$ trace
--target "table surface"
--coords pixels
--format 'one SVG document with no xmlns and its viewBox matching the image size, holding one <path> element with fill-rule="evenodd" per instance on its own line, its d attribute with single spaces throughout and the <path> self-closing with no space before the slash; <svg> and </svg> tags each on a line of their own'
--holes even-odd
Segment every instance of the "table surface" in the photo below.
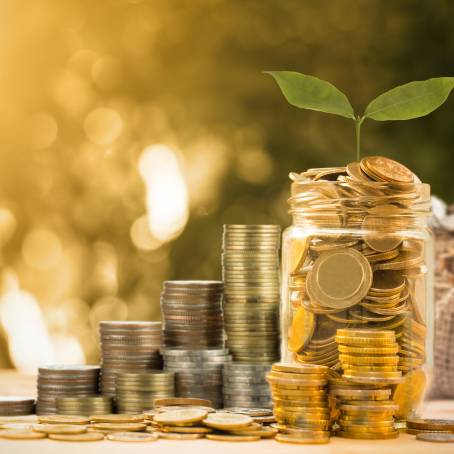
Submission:
<svg viewBox="0 0 454 454">
<path fill-rule="evenodd" d="M 0 454 L 26 454 L 38 452 L 42 454 L 64 454 L 80 453 L 82 449 L 88 454 L 108 454 L 124 453 L 126 448 L 130 453 L 155 452 L 161 454 L 173 454 L 181 448 L 185 454 L 212 454 L 214 448 L 224 454 L 243 452 L 247 449 L 249 454 L 310 454 L 415 454 L 431 454 L 436 450 L 437 454 L 454 454 L 454 444 L 439 444 L 417 441 L 414 436 L 402 433 L 397 440 L 354 440 L 332 437 L 330 443 L 325 445 L 294 445 L 279 443 L 273 440 L 264 440 L 246 443 L 218 442 L 205 439 L 189 441 L 181 441 L 161 440 L 151 443 L 123 443 L 106 441 L 87 443 L 59 442 L 47 439 L 41 440 L 0 440 Z M 10 371 L 0 371 L 0 395 L 35 395 L 35 377 L 27 376 L 22 376 Z M 423 412 L 423 417 L 454 419 L 454 400 L 452 401 L 431 401 L 426 403 Z"/>
</svg>

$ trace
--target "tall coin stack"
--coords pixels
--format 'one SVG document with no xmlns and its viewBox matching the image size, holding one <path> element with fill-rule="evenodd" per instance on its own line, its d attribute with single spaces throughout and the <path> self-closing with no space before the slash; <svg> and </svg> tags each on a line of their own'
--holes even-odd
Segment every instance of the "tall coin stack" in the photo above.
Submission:
<svg viewBox="0 0 454 454">
<path fill-rule="evenodd" d="M 158 398 L 174 397 L 175 393 L 174 372 L 154 371 L 143 373 L 122 373 L 117 375 L 116 382 L 116 401 L 118 413 L 131 414 L 139 413 L 154 408 L 154 400 Z"/>
<path fill-rule="evenodd" d="M 271 390 L 266 379 L 266 375 L 270 370 L 272 366 L 255 364 L 249 364 L 234 362 L 224 364 L 223 383 L 223 387 L 224 407 L 261 408 L 272 408 Z"/>
<path fill-rule="evenodd" d="M 111 414 L 113 411 L 113 398 L 104 396 L 98 396 L 82 397 L 61 397 L 57 398 L 57 414 L 62 415 L 81 416 L 100 415 Z"/>
<path fill-rule="evenodd" d="M 101 365 L 101 391 L 103 395 L 115 397 L 116 393 L 115 380 L 118 373 L 133 371 L 147 371 L 151 370 L 162 369 L 162 360 L 159 352 L 162 342 L 161 323 L 149 321 L 103 321 L 99 325 L 100 333 L 102 364 Z"/>
<path fill-rule="evenodd" d="M 92 396 L 98 394 L 99 378 L 99 374 L 100 370 L 99 366 L 65 365 L 55 365 L 38 368 L 37 390 L 38 400 L 37 398 L 36 412 L 38 415 L 51 414 L 57 414 L 57 398 L 67 396 L 80 397 Z"/>
<path fill-rule="evenodd" d="M 201 349 L 216 348 L 224 348 L 224 325 L 222 308 L 223 286 L 222 281 L 164 281 L 161 297 L 161 308 L 164 324 L 163 328 L 164 344 L 166 348 Z"/>
<path fill-rule="evenodd" d="M 330 395 L 336 395 L 340 429 L 336 434 L 345 438 L 368 439 L 388 439 L 397 438 L 399 433 L 394 427 L 394 416 L 399 409 L 399 404 L 403 405 L 409 399 L 414 383 L 410 383 L 402 393 L 403 402 L 396 402 L 391 399 L 391 386 L 404 384 L 402 372 L 398 370 L 399 358 L 398 353 L 399 349 L 394 331 L 388 330 L 356 329 L 337 329 L 336 340 L 343 374 L 337 386 L 330 380 Z"/>
<path fill-rule="evenodd" d="M 176 395 L 179 397 L 187 397 L 202 398 L 210 400 L 215 408 L 220 408 L 223 406 L 222 383 L 222 374 L 224 365 L 231 360 L 227 349 L 207 349 L 201 350 L 185 349 L 163 349 L 164 366 L 166 371 L 175 372 L 175 383 Z"/>
<path fill-rule="evenodd" d="M 227 336 L 227 346 L 233 357 L 234 361 L 259 364 L 271 364 L 279 359 L 279 266 L 280 226 L 274 225 L 224 225 L 222 262 L 224 286 L 224 308 L 225 328 Z"/>
<path fill-rule="evenodd" d="M 266 376 L 272 389 L 274 412 L 279 433 L 276 437 L 276 441 L 299 443 L 315 443 L 320 444 L 329 442 L 330 432 L 330 411 L 327 397 L 328 367 L 320 365 L 276 363 L 272 367 L 271 372 Z"/>
</svg>

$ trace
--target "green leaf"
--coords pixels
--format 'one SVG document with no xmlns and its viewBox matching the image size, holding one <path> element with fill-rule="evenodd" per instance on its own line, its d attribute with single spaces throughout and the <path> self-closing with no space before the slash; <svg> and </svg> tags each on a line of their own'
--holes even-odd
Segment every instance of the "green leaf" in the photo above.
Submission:
<svg viewBox="0 0 454 454">
<path fill-rule="evenodd" d="M 317 78 L 313 76 L 305 75 L 297 72 L 287 71 L 266 71 L 265 74 L 271 75 L 276 81 L 288 102 L 294 106 L 301 108 L 324 112 L 338 115 L 349 118 L 355 119 L 354 111 L 346 96 L 332 84 L 326 81 Z"/>
<path fill-rule="evenodd" d="M 454 77 L 442 77 L 419 81 L 412 82 L 396 87 L 380 95 L 367 106 L 364 115 L 365 118 L 370 118 L 378 121 L 399 120 L 404 120 L 416 118 L 424 116 L 430 113 L 442 105 L 449 95 L 454 86 Z"/>
</svg>

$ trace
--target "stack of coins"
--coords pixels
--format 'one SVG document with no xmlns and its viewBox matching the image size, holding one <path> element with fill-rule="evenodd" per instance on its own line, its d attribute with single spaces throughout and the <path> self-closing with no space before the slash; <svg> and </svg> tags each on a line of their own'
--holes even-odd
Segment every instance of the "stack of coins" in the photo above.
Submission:
<svg viewBox="0 0 454 454">
<path fill-rule="evenodd" d="M 162 344 L 161 323 L 149 321 L 103 321 L 99 323 L 102 361 L 101 368 L 101 391 L 103 395 L 114 397 L 116 393 L 115 384 L 115 380 L 117 373 L 133 371 L 144 371 L 162 369 L 162 361 L 159 352 Z"/>
<path fill-rule="evenodd" d="M 66 396 L 79 397 L 93 396 L 98 393 L 98 385 L 100 368 L 97 366 L 63 365 L 55 365 L 43 367 L 38 369 L 37 389 L 38 398 L 35 412 L 39 415 L 57 413 L 57 398 Z"/>
<path fill-rule="evenodd" d="M 215 408 L 221 408 L 223 404 L 222 387 L 222 372 L 224 364 L 229 362 L 231 358 L 226 349 L 191 350 L 176 349 L 163 349 L 164 369 L 170 372 L 175 372 L 175 387 L 176 395 L 180 397 L 189 397 L 202 398 L 211 400 Z"/>
<path fill-rule="evenodd" d="M 141 413 L 145 410 L 153 409 L 155 399 L 160 398 L 173 397 L 175 394 L 175 378 L 173 372 L 154 371 L 145 373 L 122 373 L 117 375 L 116 382 L 116 400 L 117 410 L 119 413 L 130 414 Z"/>
<path fill-rule="evenodd" d="M 223 380 L 223 389 L 224 407 L 261 408 L 272 408 L 271 390 L 266 379 L 266 375 L 270 370 L 272 366 L 254 364 L 238 363 L 232 362 L 224 365 Z"/>
<path fill-rule="evenodd" d="M 336 342 L 338 347 L 340 364 L 343 371 L 343 377 L 348 381 L 353 383 L 375 385 L 381 386 L 402 383 L 402 372 L 398 370 L 399 358 L 397 354 L 399 350 L 394 331 L 388 330 L 354 329 L 337 329 Z"/>
<path fill-rule="evenodd" d="M 224 310 L 225 326 L 227 337 L 227 345 L 235 361 L 248 363 L 271 364 L 279 359 L 279 268 L 280 226 L 274 225 L 224 225 L 222 262 L 224 286 Z"/>
<path fill-rule="evenodd" d="M 98 415 L 111 414 L 113 411 L 113 398 L 105 396 L 101 396 L 84 397 L 61 397 L 57 399 L 57 414 L 62 415 L 74 416 L 79 415 L 83 416 Z"/>
<path fill-rule="evenodd" d="M 328 443 L 330 434 L 330 411 L 327 397 L 328 367 L 319 365 L 304 365 L 281 363 L 277 363 L 272 366 L 272 371 L 266 375 L 272 390 L 274 413 L 277 422 L 276 426 L 280 432 L 276 437 L 277 441 L 300 443 Z"/>
<path fill-rule="evenodd" d="M 34 414 L 35 410 L 35 399 L 33 398 L 13 396 L 0 396 L 0 416 L 18 416 Z"/>
<path fill-rule="evenodd" d="M 163 332 L 164 340 L 164 347 L 169 348 L 200 349 L 224 347 L 224 325 L 222 308 L 223 286 L 222 281 L 165 281 L 161 297 L 161 310 L 164 322 Z"/>
</svg>

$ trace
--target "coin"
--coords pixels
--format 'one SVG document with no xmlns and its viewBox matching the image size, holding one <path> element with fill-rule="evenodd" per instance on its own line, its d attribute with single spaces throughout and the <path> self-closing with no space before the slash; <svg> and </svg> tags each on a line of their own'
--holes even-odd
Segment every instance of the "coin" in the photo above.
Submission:
<svg viewBox="0 0 454 454">
<path fill-rule="evenodd" d="M 87 418 L 78 416 L 62 415 L 54 415 L 44 416 L 42 415 L 38 417 L 39 423 L 46 424 L 59 424 L 84 425 L 89 424 L 90 420 Z"/>
<path fill-rule="evenodd" d="M 422 430 L 435 430 L 454 431 L 454 420 L 436 419 L 422 419 L 412 418 L 407 420 L 407 426 L 410 428 Z"/>
<path fill-rule="evenodd" d="M 146 423 L 122 423 L 118 422 L 114 423 L 108 422 L 99 422 L 91 424 L 90 428 L 101 431 L 113 431 L 118 432 L 125 431 L 130 432 L 143 431 L 146 427 Z"/>
<path fill-rule="evenodd" d="M 204 419 L 203 423 L 209 427 L 220 430 L 236 430 L 244 428 L 249 426 L 254 422 L 250 416 L 225 412 L 220 412 L 218 413 L 210 414 Z"/>
<path fill-rule="evenodd" d="M 116 432 L 107 434 L 107 439 L 112 441 L 125 442 L 147 442 L 156 441 L 159 437 L 157 433 L 153 433 L 131 432 Z"/>
<path fill-rule="evenodd" d="M 97 422 L 108 423 L 141 423 L 144 419 L 144 415 L 116 414 L 107 414 L 103 415 L 93 415 L 89 418 L 92 422 L 99 423 Z"/>
<path fill-rule="evenodd" d="M 211 433 L 212 431 L 213 430 L 207 427 L 189 426 L 160 426 L 159 429 L 163 432 L 181 433 L 198 434 L 202 434 Z"/>
<path fill-rule="evenodd" d="M 92 432 L 86 432 L 88 433 L 74 434 L 48 434 L 48 438 L 55 440 L 62 441 L 87 442 L 98 441 L 104 440 L 104 434 L 100 433 Z"/>
<path fill-rule="evenodd" d="M 309 430 L 305 434 L 302 430 L 298 435 L 292 434 L 288 434 L 278 433 L 274 439 L 279 442 L 285 443 L 296 444 L 325 444 L 330 442 L 329 432 L 327 432 L 321 436 L 316 435 L 313 431 Z"/>
<path fill-rule="evenodd" d="M 38 432 L 32 430 L 8 429 L 0 430 L 0 438 L 11 439 L 24 439 L 22 440 L 31 439 L 37 439 L 46 438 L 46 433 Z"/>
<path fill-rule="evenodd" d="M 34 431 L 46 434 L 78 434 L 86 432 L 88 426 L 82 425 L 58 424 L 36 424 L 32 427 Z"/>
<path fill-rule="evenodd" d="M 362 159 L 360 165 L 362 170 L 369 175 L 382 181 L 385 181 L 393 183 L 400 183 L 409 184 L 414 182 L 414 174 L 407 168 L 403 165 L 391 159 L 379 156 L 370 156 Z"/>
<path fill-rule="evenodd" d="M 313 267 L 308 275 L 306 289 L 311 298 L 324 307 L 331 307 L 337 309 L 341 309 L 350 307 L 362 300 L 367 293 L 372 283 L 372 271 L 368 261 L 364 257 L 363 255 L 354 249 L 345 249 L 322 254 L 315 262 Z"/>
<path fill-rule="evenodd" d="M 159 438 L 160 438 L 172 440 L 191 440 L 203 438 L 205 437 L 205 434 L 197 433 L 180 433 L 162 432 L 158 432 Z M 207 434 L 207 436 L 209 435 L 211 434 Z"/>
<path fill-rule="evenodd" d="M 362 439 L 368 439 L 375 440 L 382 439 L 393 439 L 398 438 L 400 432 L 395 431 L 384 433 L 357 432 L 341 430 L 337 432 L 336 431 L 336 435 L 343 438 Z"/>
<path fill-rule="evenodd" d="M 403 382 L 397 385 L 393 394 L 393 399 L 399 407 L 398 411 L 395 413 L 398 418 L 406 419 L 410 416 L 415 413 L 424 397 L 426 388 L 427 377 L 423 369 L 416 369 L 407 373 L 404 377 Z"/>
<path fill-rule="evenodd" d="M 428 433 L 426 434 L 417 434 L 416 437 L 417 440 L 430 442 L 441 443 L 454 443 L 454 434 L 440 433 Z"/>
<path fill-rule="evenodd" d="M 154 416 L 153 420 L 159 424 L 168 425 L 187 424 L 192 423 L 199 422 L 203 420 L 207 417 L 208 413 L 206 411 L 199 409 L 188 409 L 186 410 L 176 410 L 160 413 Z"/>
</svg>

